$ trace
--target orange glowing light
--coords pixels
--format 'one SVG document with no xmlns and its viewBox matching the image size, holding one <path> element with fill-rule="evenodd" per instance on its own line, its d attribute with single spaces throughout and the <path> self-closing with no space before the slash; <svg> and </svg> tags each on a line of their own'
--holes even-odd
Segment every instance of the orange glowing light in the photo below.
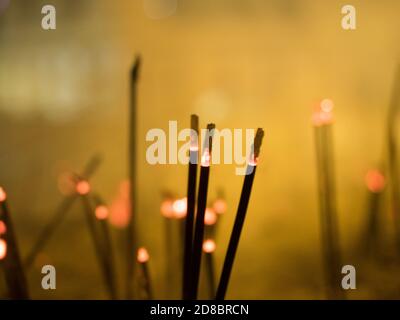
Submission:
<svg viewBox="0 0 400 320">
<path fill-rule="evenodd" d="M 208 225 L 214 225 L 216 223 L 217 219 L 217 215 L 213 209 L 209 208 L 207 208 L 205 212 L 204 221 L 205 224 Z"/>
<path fill-rule="evenodd" d="M 214 252 L 216 248 L 216 244 L 215 241 L 211 239 L 208 239 L 203 242 L 203 251 L 206 253 L 212 253 Z"/>
<path fill-rule="evenodd" d="M 109 215 L 109 211 L 107 207 L 104 205 L 100 205 L 96 207 L 95 211 L 95 215 L 97 219 L 102 220 L 107 219 Z"/>
<path fill-rule="evenodd" d="M 210 150 L 206 148 L 204 151 L 204 152 L 201 157 L 201 166 L 205 167 L 209 167 L 210 165 L 211 159 L 211 155 L 209 151 Z"/>
<path fill-rule="evenodd" d="M 317 107 L 316 111 L 313 113 L 312 120 L 313 125 L 317 126 L 321 126 L 328 125 L 333 123 L 333 115 L 332 113 L 334 105 L 333 101 L 329 99 L 323 99 Z"/>
<path fill-rule="evenodd" d="M 323 99 L 320 104 L 320 107 L 323 112 L 328 113 L 332 112 L 334 105 L 333 101 L 329 99 Z"/>
<path fill-rule="evenodd" d="M 0 202 L 4 202 L 5 201 L 7 197 L 6 193 L 2 187 L 0 187 Z"/>
<path fill-rule="evenodd" d="M 161 204 L 160 210 L 162 215 L 167 218 L 173 218 L 174 216 L 173 200 L 171 199 L 165 199 Z"/>
<path fill-rule="evenodd" d="M 7 228 L 4 222 L 2 221 L 0 221 L 0 235 L 2 235 L 6 233 L 7 232 Z"/>
<path fill-rule="evenodd" d="M 384 189 L 385 185 L 385 178 L 383 174 L 378 170 L 369 170 L 366 175 L 365 180 L 367 187 L 370 191 L 374 193 L 378 193 L 382 191 Z"/>
<path fill-rule="evenodd" d="M 173 205 L 174 217 L 178 219 L 183 218 L 186 216 L 187 210 L 187 199 L 186 197 L 184 198 L 175 200 L 173 203 Z"/>
<path fill-rule="evenodd" d="M 117 194 L 113 200 L 110 207 L 110 223 L 116 227 L 121 228 L 127 226 L 130 220 L 131 214 L 131 208 L 129 195 L 130 189 L 130 184 L 128 180 L 126 180 L 120 183 L 119 189 Z"/>
<path fill-rule="evenodd" d="M 7 253 L 7 244 L 5 240 L 4 239 L 0 239 L 0 260 L 4 259 L 6 257 Z"/>
<path fill-rule="evenodd" d="M 149 255 L 148 251 L 143 247 L 140 247 L 138 250 L 137 255 L 137 259 L 139 263 L 144 263 L 148 262 L 149 258 L 150 258 Z"/>
<path fill-rule="evenodd" d="M 217 214 L 221 214 L 225 213 L 227 209 L 227 205 L 225 200 L 221 199 L 217 199 L 213 204 L 213 208 L 214 210 Z"/>
<path fill-rule="evenodd" d="M 85 180 L 81 180 L 77 182 L 76 187 L 76 192 L 81 195 L 85 195 L 89 193 L 90 191 L 90 184 Z"/>
</svg>

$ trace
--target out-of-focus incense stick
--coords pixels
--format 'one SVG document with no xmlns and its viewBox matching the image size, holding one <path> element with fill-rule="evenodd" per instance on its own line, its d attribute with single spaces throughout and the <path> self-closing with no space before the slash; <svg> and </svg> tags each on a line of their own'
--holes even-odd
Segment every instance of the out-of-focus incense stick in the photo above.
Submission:
<svg viewBox="0 0 400 320">
<path fill-rule="evenodd" d="M 0 255 L 4 255 L 0 262 L 4 266 L 5 274 L 5 278 L 7 285 L 9 297 L 11 299 L 15 299 L 20 300 L 25 299 L 29 299 L 28 287 L 20 256 L 15 232 L 13 226 L 12 219 L 8 209 L 6 192 L 0 187 L 0 222 L 2 222 L 4 234 L 1 237 L 3 249 L 4 252 Z"/>
<path fill-rule="evenodd" d="M 341 287 L 340 274 L 341 276 L 341 262 L 337 221 L 334 175 L 333 151 L 331 131 L 333 102 L 327 98 L 321 102 L 313 116 L 313 122 L 315 134 L 315 140 L 317 163 L 318 188 L 319 192 L 320 210 L 321 235 L 322 239 L 324 270 L 326 278 L 326 285 L 327 297 L 330 299 L 345 299 L 344 292 Z"/>
<path fill-rule="evenodd" d="M 264 134 L 263 130 L 259 128 L 256 133 L 255 139 L 253 145 L 251 154 L 244 181 L 234 224 L 225 258 L 224 263 L 217 290 L 216 296 L 216 300 L 224 300 L 228 286 L 231 273 L 235 257 L 246 215 L 256 170 L 261 145 Z"/>
<path fill-rule="evenodd" d="M 396 73 L 392 93 L 388 114 L 387 123 L 387 139 L 388 161 L 388 171 L 391 194 L 391 208 L 393 213 L 395 224 L 397 250 L 400 252 L 400 180 L 398 166 L 398 155 L 396 133 L 396 120 L 400 110 L 400 66 L 399 66 Z"/>
<path fill-rule="evenodd" d="M 100 238 L 103 250 L 102 250 L 105 263 L 107 264 L 106 273 L 107 271 L 108 286 L 111 298 L 112 299 L 117 299 L 117 294 L 115 273 L 114 262 L 114 255 L 109 225 L 108 224 L 109 211 L 104 202 L 96 193 L 93 197 L 95 204 L 95 215 L 98 221 L 100 229 Z"/>
<path fill-rule="evenodd" d="M 187 212 L 185 222 L 185 228 L 184 251 L 182 295 L 183 299 L 189 299 L 190 295 L 190 275 L 192 254 L 193 236 L 193 228 L 195 212 L 196 194 L 197 167 L 198 161 L 198 131 L 199 133 L 198 124 L 199 120 L 197 115 L 191 115 L 191 138 L 189 152 L 188 182 L 187 189 Z"/>
<path fill-rule="evenodd" d="M 215 290 L 215 276 L 214 263 L 214 259 L 213 255 L 216 248 L 216 246 L 215 241 L 211 239 L 208 239 L 204 241 L 203 246 L 203 251 L 205 256 L 205 260 L 206 274 L 208 286 L 209 296 L 210 299 L 214 299 L 216 293 Z"/>
<path fill-rule="evenodd" d="M 371 258 L 373 254 L 377 252 L 378 248 L 378 243 L 379 219 L 382 200 L 383 193 L 385 185 L 385 177 L 381 170 L 369 170 L 366 176 L 365 180 L 368 191 L 367 198 L 366 226 L 362 235 L 360 243 L 360 248 L 363 255 L 368 258 Z"/>
<path fill-rule="evenodd" d="M 127 228 L 126 259 L 126 298 L 130 299 L 135 296 L 134 293 L 134 285 L 133 276 L 135 273 L 135 254 L 137 251 L 137 231 L 136 227 L 137 201 L 138 200 L 137 193 L 137 145 L 136 147 L 137 139 L 137 86 L 141 61 L 139 56 L 137 56 L 131 70 L 130 79 L 130 107 L 129 114 L 130 112 L 129 133 L 129 170 L 130 192 L 130 219 Z"/>
<path fill-rule="evenodd" d="M 204 220 L 207 203 L 208 183 L 211 163 L 212 143 L 212 139 L 215 127 L 214 123 L 207 126 L 207 131 L 205 137 L 204 146 L 202 152 L 199 187 L 198 192 L 196 216 L 193 246 L 191 266 L 190 294 L 189 299 L 193 300 L 197 299 L 198 288 L 200 271 L 204 233 Z"/>
<path fill-rule="evenodd" d="M 142 278 L 142 283 L 143 283 L 141 287 L 143 287 L 146 297 L 146 299 L 151 300 L 153 299 L 153 292 L 151 283 L 151 279 L 148 266 L 148 262 L 150 257 L 147 251 L 144 247 L 140 247 L 137 252 L 137 260 L 141 268 Z"/>
<path fill-rule="evenodd" d="M 71 208 L 78 196 L 78 195 L 75 191 L 74 193 L 65 197 L 61 202 L 57 209 L 55 214 L 50 222 L 43 229 L 25 260 L 24 264 L 27 269 L 31 267 L 37 256 L 47 243 L 55 232 L 64 219 L 70 208 Z M 94 155 L 90 160 L 86 166 L 81 176 L 82 178 L 87 180 L 94 174 L 101 162 L 101 159 L 99 155 Z"/>
</svg>

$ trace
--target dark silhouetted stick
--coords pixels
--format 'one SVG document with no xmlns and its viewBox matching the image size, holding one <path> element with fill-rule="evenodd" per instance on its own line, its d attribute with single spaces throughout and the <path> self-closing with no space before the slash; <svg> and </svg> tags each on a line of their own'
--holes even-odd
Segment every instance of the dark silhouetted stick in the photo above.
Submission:
<svg viewBox="0 0 400 320">
<path fill-rule="evenodd" d="M 198 192 L 196 216 L 193 246 L 193 252 L 191 265 L 190 295 L 189 299 L 197 299 L 198 288 L 200 271 L 204 233 L 204 219 L 207 202 L 208 185 L 211 161 L 212 145 L 212 138 L 215 127 L 214 123 L 207 126 L 207 131 L 202 152 L 199 186 Z"/>
<path fill-rule="evenodd" d="M 193 236 L 193 228 L 195 212 L 196 194 L 197 167 L 198 161 L 198 131 L 199 133 L 198 124 L 199 120 L 197 115 L 191 115 L 191 140 L 189 152 L 188 184 L 187 189 L 187 213 L 185 221 L 184 257 L 183 270 L 183 282 L 182 295 L 183 299 L 189 299 L 190 295 L 190 275 L 192 254 Z"/>
<path fill-rule="evenodd" d="M 5 192 L 1 189 L 2 193 L 4 192 L 4 199 L 0 199 L 0 221 L 4 222 L 6 229 L 4 236 L 3 236 L 7 246 L 6 256 L 4 258 L 1 262 L 4 267 L 5 273 L 5 278 L 7 285 L 9 297 L 18 300 L 29 299 L 28 287 L 19 252 L 16 236 L 11 217 L 9 213 L 7 202 L 5 198 Z"/>
<path fill-rule="evenodd" d="M 255 176 L 257 160 L 259 155 L 262 140 L 264 133 L 262 129 L 258 129 L 256 135 L 252 150 L 250 157 L 250 161 L 247 167 L 247 170 L 242 189 L 239 203 L 234 224 L 225 258 L 223 267 L 216 295 L 216 300 L 223 300 L 225 297 L 232 269 L 241 233 L 245 219 L 248 205 L 250 198 L 253 182 Z"/>
<path fill-rule="evenodd" d="M 24 263 L 25 267 L 28 269 L 31 267 L 35 259 L 40 252 L 45 246 L 57 229 L 64 219 L 69 210 L 77 198 L 79 194 L 74 193 L 64 198 L 57 209 L 55 214 L 50 222 L 45 226 L 31 250 L 27 256 Z M 97 155 L 90 159 L 81 176 L 85 179 L 89 179 L 95 172 L 100 164 L 101 158 Z"/>
<path fill-rule="evenodd" d="M 129 138 L 129 170 L 130 192 L 130 218 L 127 230 L 126 261 L 126 296 L 128 300 L 134 297 L 134 289 L 133 278 L 135 265 L 135 254 L 137 250 L 136 237 L 136 229 L 137 199 L 138 201 L 137 192 L 137 157 L 136 159 L 137 152 L 137 148 L 136 144 L 137 140 L 137 85 L 141 61 L 139 56 L 137 57 L 131 70 L 130 79 L 130 109 Z"/>
</svg>

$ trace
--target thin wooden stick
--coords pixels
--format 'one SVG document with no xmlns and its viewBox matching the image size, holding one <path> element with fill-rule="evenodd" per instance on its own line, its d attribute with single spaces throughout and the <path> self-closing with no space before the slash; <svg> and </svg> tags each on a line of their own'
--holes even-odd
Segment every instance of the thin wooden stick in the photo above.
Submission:
<svg viewBox="0 0 400 320">
<path fill-rule="evenodd" d="M 133 277 L 135 270 L 135 256 L 137 245 L 136 227 L 137 201 L 138 200 L 137 193 L 137 185 L 138 187 L 137 178 L 137 148 L 136 144 L 137 140 L 137 85 L 141 61 L 139 55 L 135 61 L 131 70 L 130 79 L 130 112 L 129 135 L 129 170 L 130 192 L 130 218 L 127 230 L 126 257 L 126 296 L 128 300 L 135 297 L 134 291 Z"/>
<path fill-rule="evenodd" d="M 64 198 L 58 207 L 55 214 L 50 222 L 43 229 L 25 260 L 24 265 L 27 270 L 31 267 L 37 256 L 43 249 L 64 219 L 66 215 L 78 197 L 78 194 L 74 192 L 74 193 Z M 83 172 L 81 176 L 82 177 L 87 180 L 94 174 L 101 162 L 101 159 L 99 155 L 95 155 L 90 159 Z"/>
<path fill-rule="evenodd" d="M 107 265 L 106 272 L 107 272 L 108 286 L 111 298 L 113 300 L 117 298 L 117 292 L 115 280 L 114 255 L 110 231 L 107 218 L 108 218 L 108 209 L 105 205 L 104 201 L 100 197 L 99 195 L 95 194 L 93 197 L 95 202 L 96 208 L 95 210 L 97 219 L 100 227 L 100 239 L 102 243 L 103 253 L 103 259 Z"/>
<path fill-rule="evenodd" d="M 197 170 L 198 158 L 198 131 L 199 133 L 198 124 L 199 120 L 197 115 L 191 115 L 191 128 L 192 132 L 189 153 L 188 181 L 187 192 L 187 213 L 185 221 L 184 255 L 183 272 L 183 282 L 182 295 L 183 299 L 189 299 L 190 295 L 190 275 L 192 254 L 193 236 L 193 229 L 195 210 Z"/>
<path fill-rule="evenodd" d="M 4 190 L 0 188 L 1 197 L 0 202 L 0 221 L 3 221 L 6 229 L 5 234 L 3 237 L 7 247 L 6 255 L 2 261 L 5 271 L 5 279 L 7 284 L 9 297 L 18 300 L 29 299 L 28 287 L 20 256 L 16 235 L 14 230 L 11 216 L 10 216 L 6 199 L 6 194 Z"/>
<path fill-rule="evenodd" d="M 137 260 L 141 268 L 143 279 L 144 285 L 143 283 L 144 290 L 146 294 L 146 298 L 151 301 L 154 297 L 153 296 L 153 292 L 152 288 L 151 281 L 150 273 L 148 269 L 149 254 L 145 248 L 142 247 L 138 249 L 137 256 Z"/>
<path fill-rule="evenodd" d="M 327 297 L 330 299 L 345 299 L 345 294 L 341 287 L 340 275 L 341 265 L 337 219 L 335 192 L 332 138 L 331 135 L 331 110 L 328 111 L 318 111 L 323 117 L 321 122 L 315 122 L 315 139 L 316 145 L 317 167 L 319 193 L 322 246 L 324 258 L 325 273 L 327 286 Z"/>
<path fill-rule="evenodd" d="M 262 129 L 258 128 L 250 157 L 250 161 L 247 167 L 247 170 L 242 189 L 239 203 L 234 224 L 225 258 L 223 267 L 216 295 L 216 300 L 223 300 L 225 297 L 232 269 L 241 233 L 245 219 L 248 205 L 250 198 L 253 182 L 256 171 L 256 166 L 264 133 Z"/>
<path fill-rule="evenodd" d="M 207 126 L 207 132 L 205 138 L 201 163 L 199 187 L 198 191 L 197 206 L 194 237 L 193 244 L 193 248 L 190 286 L 190 295 L 189 299 L 196 300 L 197 298 L 201 261 L 203 240 L 204 236 L 204 219 L 207 202 L 208 184 L 210 170 L 212 146 L 212 138 L 215 127 L 214 123 Z"/>
<path fill-rule="evenodd" d="M 388 160 L 388 172 L 391 190 L 391 203 L 395 224 L 396 245 L 399 253 L 400 251 L 400 185 L 398 165 L 398 155 L 396 133 L 396 121 L 400 108 L 400 65 L 396 72 L 392 93 L 389 109 L 387 123 L 387 138 Z"/>
<path fill-rule="evenodd" d="M 204 241 L 203 246 L 203 250 L 205 257 L 206 276 L 207 278 L 209 294 L 210 299 L 214 299 L 215 297 L 216 292 L 215 285 L 215 278 L 214 261 L 214 257 L 213 257 L 216 246 L 215 241 L 211 239 L 208 239 Z"/>
</svg>

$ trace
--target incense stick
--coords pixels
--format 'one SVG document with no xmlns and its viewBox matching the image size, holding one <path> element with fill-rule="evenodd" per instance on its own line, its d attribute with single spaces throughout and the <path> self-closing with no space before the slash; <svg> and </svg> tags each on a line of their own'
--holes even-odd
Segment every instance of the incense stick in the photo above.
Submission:
<svg viewBox="0 0 400 320">
<path fill-rule="evenodd" d="M 225 258 L 223 267 L 216 295 L 216 300 L 223 300 L 225 297 L 232 269 L 241 233 L 245 219 L 253 183 L 256 171 L 257 159 L 258 159 L 264 131 L 260 127 L 257 131 L 250 157 L 250 161 L 247 167 L 247 170 L 242 189 L 238 207 L 234 224 Z"/>
<path fill-rule="evenodd" d="M 129 170 L 130 192 L 130 218 L 127 230 L 126 257 L 126 296 L 128 300 L 134 297 L 134 293 L 133 278 L 135 265 L 135 255 L 137 246 L 136 241 L 136 228 L 137 200 L 138 200 L 137 193 L 137 161 L 136 157 L 137 149 L 136 151 L 137 127 L 137 85 L 141 61 L 139 55 L 135 61 L 131 70 L 130 79 L 130 109 L 129 138 Z"/>
<path fill-rule="evenodd" d="M 109 270 L 109 265 L 106 260 L 106 257 L 102 248 L 102 242 L 99 235 L 96 225 L 95 213 L 88 197 L 89 188 L 88 191 L 80 194 L 82 201 L 84 209 L 84 213 L 90 236 L 92 240 L 98 262 L 104 281 L 105 286 L 108 290 L 110 296 L 112 299 L 114 295 L 112 285 L 109 276 L 111 274 Z"/>
<path fill-rule="evenodd" d="M 2 261 L 5 271 L 5 279 L 7 284 L 9 296 L 12 299 L 16 299 L 20 300 L 29 298 L 27 283 L 21 260 L 18 246 L 15 232 L 13 226 L 12 219 L 9 213 L 8 207 L 6 199 L 6 192 L 0 187 L 0 219 L 4 224 L 5 228 L 3 238 L 4 244 L 6 248 L 5 256 Z"/>
<path fill-rule="evenodd" d="M 182 295 L 183 299 L 189 299 L 190 295 L 190 276 L 192 252 L 193 236 L 193 228 L 195 209 L 196 188 L 198 153 L 198 115 L 191 115 L 191 140 L 189 152 L 188 182 L 187 191 L 187 213 L 185 221 L 184 255 L 183 272 L 183 276 Z"/>
<path fill-rule="evenodd" d="M 109 293 L 110 292 L 111 299 L 116 299 L 117 297 L 115 278 L 114 259 L 113 248 L 111 240 L 110 230 L 107 219 L 109 214 L 108 209 L 104 204 L 104 203 L 98 194 L 93 196 L 95 203 L 96 207 L 95 212 L 96 217 L 100 226 L 101 237 L 103 250 L 103 258 L 107 266 L 106 270 L 107 274 Z"/>
<path fill-rule="evenodd" d="M 58 207 L 55 214 L 50 222 L 45 226 L 25 260 L 24 265 L 28 270 L 32 265 L 37 256 L 47 243 L 55 232 L 64 219 L 70 208 L 71 208 L 78 196 L 77 192 L 70 195 L 64 198 Z M 101 160 L 100 156 L 96 155 L 90 159 L 83 172 L 81 176 L 82 177 L 87 180 L 94 174 L 100 164 Z"/>
<path fill-rule="evenodd" d="M 214 123 L 207 126 L 207 132 L 205 138 L 201 163 L 199 187 L 198 192 L 196 216 L 195 228 L 193 244 L 191 266 L 190 294 L 189 299 L 195 300 L 197 297 L 198 288 L 200 271 L 204 233 L 204 219 L 207 202 L 208 184 L 210 170 L 212 146 L 212 138 L 215 127 Z"/>
<path fill-rule="evenodd" d="M 137 260 L 141 268 L 142 273 L 143 277 L 143 283 L 144 281 L 143 287 L 146 294 L 146 298 L 149 300 L 153 300 L 153 294 L 150 274 L 148 268 L 149 255 L 146 249 L 142 247 L 138 249 L 137 256 Z"/>
<path fill-rule="evenodd" d="M 214 263 L 214 259 L 213 255 L 216 247 L 215 241 L 211 239 L 208 239 L 204 241 L 203 246 L 203 250 L 205 257 L 206 274 L 208 285 L 209 295 L 210 299 L 214 299 L 215 295 L 215 276 Z"/>
<path fill-rule="evenodd" d="M 337 221 L 334 178 L 334 173 L 331 130 L 333 103 L 329 100 L 330 107 L 325 109 L 322 102 L 320 108 L 314 115 L 315 137 L 316 147 L 317 167 L 320 209 L 321 230 L 324 268 L 327 286 L 327 297 L 330 299 L 340 299 L 345 297 L 343 290 L 340 286 L 341 282 L 339 277 L 341 268 Z"/>
<path fill-rule="evenodd" d="M 388 114 L 387 125 L 387 137 L 388 159 L 388 172 L 391 189 L 391 203 L 395 224 L 396 245 L 400 253 L 400 186 L 398 164 L 398 154 L 396 136 L 396 123 L 397 116 L 400 110 L 400 67 L 398 67 L 394 82 Z"/>
</svg>

